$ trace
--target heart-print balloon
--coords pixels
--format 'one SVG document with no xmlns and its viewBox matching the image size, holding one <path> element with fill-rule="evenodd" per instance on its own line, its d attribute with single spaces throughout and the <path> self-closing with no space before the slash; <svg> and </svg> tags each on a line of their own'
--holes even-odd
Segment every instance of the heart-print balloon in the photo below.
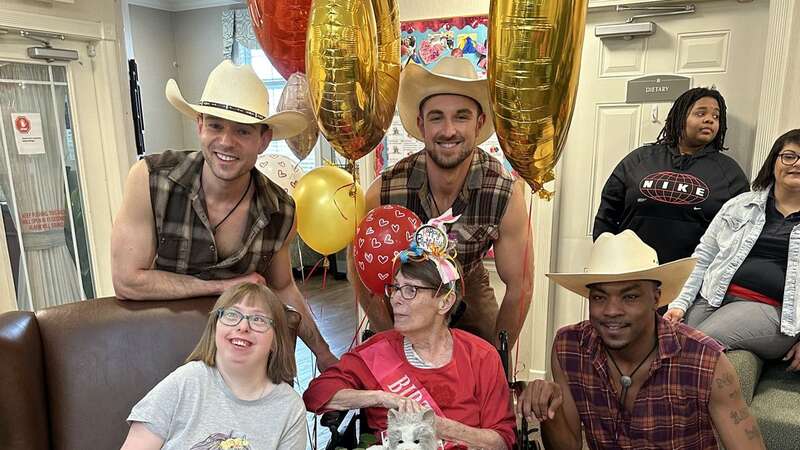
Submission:
<svg viewBox="0 0 800 450">
<path fill-rule="evenodd" d="M 257 157 L 256 169 L 268 178 L 268 179 L 282 188 L 291 196 L 298 181 L 304 174 L 303 170 L 293 161 L 284 155 L 263 153 Z"/>
<path fill-rule="evenodd" d="M 415 231 L 421 221 L 413 212 L 401 206 L 395 205 L 384 205 L 371 210 L 362 221 L 357 230 L 357 241 L 360 245 L 354 245 L 353 249 L 357 272 L 367 289 L 375 295 L 384 295 L 384 285 L 391 280 L 391 276 L 394 272 L 394 261 L 399 252 L 408 248 Z"/>
</svg>

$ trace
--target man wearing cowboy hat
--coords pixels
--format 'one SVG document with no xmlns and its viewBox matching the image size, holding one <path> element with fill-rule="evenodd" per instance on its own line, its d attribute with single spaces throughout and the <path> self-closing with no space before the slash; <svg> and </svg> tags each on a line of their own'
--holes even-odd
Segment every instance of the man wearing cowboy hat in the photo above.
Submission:
<svg viewBox="0 0 800 450">
<path fill-rule="evenodd" d="M 513 180 L 497 160 L 476 146 L 492 136 L 493 130 L 487 80 L 479 79 L 472 64 L 464 58 L 445 57 L 430 71 L 412 62 L 401 72 L 398 104 L 401 120 L 408 133 L 425 144 L 424 149 L 403 159 L 387 170 L 370 187 L 366 196 L 367 210 L 383 204 L 399 204 L 415 212 L 424 222 L 441 215 L 452 207 L 452 214 L 462 217 L 448 228 L 450 239 L 456 241 L 457 257 L 464 270 L 465 313 L 452 324 L 495 343 L 500 330 L 509 331 L 511 346 L 516 341 L 531 302 L 533 263 L 530 232 L 528 227 L 522 182 Z M 372 297 L 357 278 L 355 283 L 372 328 L 376 331 L 391 329 L 392 323 L 389 309 L 380 298 Z M 506 292 L 499 308 L 482 258 L 493 245 L 497 272 L 506 287 Z M 529 261 L 522 261 L 526 253 Z"/>
<path fill-rule="evenodd" d="M 695 265 L 694 258 L 686 258 L 659 266 L 656 251 L 641 241 L 633 231 L 626 230 L 619 234 L 603 233 L 593 245 L 589 266 L 584 273 L 547 274 L 553 281 L 589 300 L 589 320 L 559 330 L 554 341 L 551 360 L 554 382 L 538 380 L 529 383 L 517 404 L 518 413 L 541 420 L 545 440 L 554 449 L 582 449 L 582 431 L 590 448 L 636 449 L 655 448 L 686 449 L 718 449 L 715 431 L 727 449 L 764 449 L 756 419 L 750 413 L 742 395 L 737 375 L 720 344 L 702 333 L 679 323 L 673 325 L 657 314 L 656 309 L 675 298 Z"/>
<path fill-rule="evenodd" d="M 268 93 L 262 82 L 250 66 L 237 66 L 226 60 L 217 66 L 209 76 L 200 103 L 191 104 L 184 100 L 174 80 L 167 82 L 166 95 L 171 104 L 184 114 L 196 120 L 201 152 L 170 151 L 147 156 L 133 166 L 127 178 L 123 203 L 115 221 L 112 233 L 112 276 L 117 298 L 134 300 L 159 300 L 218 295 L 229 287 L 245 282 L 265 283 L 283 300 L 302 313 L 300 336 L 318 357 L 318 366 L 324 368 L 336 361 L 316 327 L 302 295 L 293 281 L 288 246 L 295 232 L 293 199 L 254 169 L 257 156 L 274 140 L 286 139 L 302 132 L 307 125 L 302 113 L 287 111 L 270 116 Z"/>
</svg>

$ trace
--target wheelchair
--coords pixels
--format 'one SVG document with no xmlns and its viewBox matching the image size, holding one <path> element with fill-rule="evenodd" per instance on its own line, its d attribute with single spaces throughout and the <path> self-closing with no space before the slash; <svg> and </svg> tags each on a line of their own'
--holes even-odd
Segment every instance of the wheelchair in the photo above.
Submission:
<svg viewBox="0 0 800 450">
<path fill-rule="evenodd" d="M 333 411 L 323 414 L 320 419 L 320 425 L 329 429 L 331 437 L 324 450 L 367 448 L 377 442 L 372 430 L 367 426 L 366 415 L 362 410 L 351 410 L 349 411 Z M 508 332 L 502 331 L 499 336 L 499 346 L 498 350 L 506 375 L 513 403 L 525 387 L 525 381 L 516 381 L 510 363 L 510 350 L 508 344 Z M 535 436 L 541 431 L 536 427 L 530 426 L 524 416 L 517 416 L 516 442 L 512 450 L 543 450 Z M 366 329 L 362 335 L 362 343 L 375 333 Z"/>
</svg>

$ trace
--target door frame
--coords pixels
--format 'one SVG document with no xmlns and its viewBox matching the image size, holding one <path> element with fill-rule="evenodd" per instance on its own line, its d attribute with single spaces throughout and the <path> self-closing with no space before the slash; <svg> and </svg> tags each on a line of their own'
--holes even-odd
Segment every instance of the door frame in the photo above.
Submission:
<svg viewBox="0 0 800 450">
<path fill-rule="evenodd" d="M 83 196 L 96 297 L 114 295 L 111 277 L 111 229 L 114 215 L 121 205 L 124 179 L 134 160 L 133 137 L 129 126 L 131 114 L 121 67 L 123 57 L 117 37 L 116 24 L 65 18 L 5 9 L 0 19 L 0 27 L 12 33 L 20 30 L 61 35 L 67 40 L 84 46 L 77 66 L 72 62 L 68 67 L 68 80 L 70 88 L 70 102 L 76 129 L 75 140 L 79 150 L 77 156 L 80 167 L 80 183 Z M 31 63 L 30 59 L 20 58 L 19 51 L 11 55 L 0 53 L 0 58 L 11 61 Z M 22 45 L 17 41 L 9 42 L 3 37 L 0 44 L 8 45 L 10 50 Z M 0 303 L 0 312 L 16 308 L 16 304 Z M 0 247 L 0 260 L 7 259 L 7 250 L 4 242 Z M 0 268 L 0 282 L 7 286 L 5 273 L 11 270 Z M 0 295 L 6 294 L 6 290 L 0 289 Z"/>
<path fill-rule="evenodd" d="M 792 86 L 800 82 L 800 74 L 790 72 L 793 65 L 797 65 L 800 58 L 800 6 L 796 0 L 770 0 L 769 5 L 769 28 L 765 50 L 765 56 L 755 140 L 751 178 L 755 176 L 769 151 L 772 141 L 792 123 L 797 126 L 796 118 L 791 118 L 792 109 L 787 91 Z M 559 242 L 560 196 L 562 177 L 562 170 L 560 162 L 555 169 L 555 181 L 546 188 L 554 190 L 556 194 L 551 202 L 535 200 L 533 224 L 536 239 L 535 252 L 536 269 L 534 277 L 534 291 L 533 314 L 531 326 L 535 331 L 529 343 L 532 349 L 530 356 L 530 379 L 541 377 L 542 373 L 550 373 L 550 349 L 556 332 L 553 314 L 557 286 L 546 279 L 545 274 L 556 267 L 557 247 Z M 594 31 L 587 29 L 586 34 Z"/>
</svg>

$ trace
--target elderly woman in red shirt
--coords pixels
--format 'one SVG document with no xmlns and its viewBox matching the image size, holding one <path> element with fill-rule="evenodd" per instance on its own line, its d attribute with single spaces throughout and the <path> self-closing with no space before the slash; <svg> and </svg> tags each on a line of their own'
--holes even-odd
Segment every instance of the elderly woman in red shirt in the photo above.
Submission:
<svg viewBox="0 0 800 450">
<path fill-rule="evenodd" d="M 438 439 L 459 446 L 488 449 L 509 449 L 513 446 L 515 420 L 511 410 L 503 367 L 496 349 L 484 340 L 466 332 L 448 327 L 449 320 L 462 295 L 457 264 L 441 247 L 447 247 L 447 238 L 438 228 L 427 225 L 418 230 L 410 249 L 400 253 L 393 283 L 386 285 L 386 294 L 393 308 L 394 329 L 379 333 L 343 356 L 339 362 L 312 381 L 304 396 L 307 409 L 318 414 L 328 411 L 367 408 L 367 421 L 372 429 L 379 431 L 386 429 L 387 409 L 414 410 L 430 406 L 436 414 L 435 426 Z M 434 234 L 434 239 L 418 239 L 422 230 Z"/>
</svg>

